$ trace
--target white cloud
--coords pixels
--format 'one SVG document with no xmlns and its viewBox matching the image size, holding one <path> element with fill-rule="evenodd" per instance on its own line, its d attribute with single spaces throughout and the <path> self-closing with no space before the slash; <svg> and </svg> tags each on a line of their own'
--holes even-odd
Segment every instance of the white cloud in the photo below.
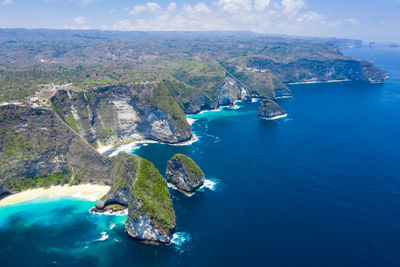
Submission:
<svg viewBox="0 0 400 267">
<path fill-rule="evenodd" d="M 14 4 L 13 0 L 5 0 L 1 2 L 0 1 L 0 6 L 2 6 Z"/>
<path fill-rule="evenodd" d="M 80 25 L 85 24 L 88 20 L 87 18 L 83 16 L 78 16 L 80 17 L 76 17 L 70 20 L 73 22 Z"/>
<path fill-rule="evenodd" d="M 109 14 L 112 14 L 116 12 L 117 10 L 115 8 L 111 8 L 109 11 Z"/>
<path fill-rule="evenodd" d="M 134 15 L 144 12 L 156 13 L 154 12 L 163 10 L 159 7 L 161 6 L 154 2 L 147 2 L 147 4 L 145 5 L 136 5 L 132 10 L 131 9 L 129 13 L 130 15 Z"/>
<path fill-rule="evenodd" d="M 283 13 L 288 15 L 289 16 L 294 16 L 298 14 L 304 7 L 305 9 L 305 4 L 304 0 L 282 0 L 283 9 Z"/>
<path fill-rule="evenodd" d="M 196 2 L 192 4 L 185 4 L 178 5 L 173 1 L 166 5 L 162 5 L 156 2 L 148 2 L 142 5 L 137 5 L 127 11 L 132 16 L 127 20 L 121 20 L 112 25 L 105 25 L 102 29 L 117 30 L 247 30 L 272 34 L 319 35 L 327 34 L 325 30 L 327 28 L 341 27 L 346 24 L 357 25 L 358 21 L 352 18 L 338 21 L 332 21 L 325 15 L 310 9 L 307 6 L 306 0 L 214 0 L 214 2 Z"/>
<path fill-rule="evenodd" d="M 87 17 L 83 16 L 79 16 L 74 18 L 65 20 L 66 23 L 67 24 L 62 27 L 65 29 L 81 29 L 79 30 L 86 29 L 90 29 L 90 27 L 86 24 L 89 20 Z"/>
<path fill-rule="evenodd" d="M 168 6 L 166 10 L 168 12 L 172 12 L 176 10 L 177 6 L 175 2 L 171 2 Z"/>
<path fill-rule="evenodd" d="M 353 18 L 350 18 L 346 20 L 346 22 L 352 25 L 359 25 L 360 23 L 357 19 Z"/>
<path fill-rule="evenodd" d="M 100 0 L 71 0 L 69 1 L 74 2 L 79 6 L 85 6 L 90 3 L 95 2 L 102 1 Z"/>
<path fill-rule="evenodd" d="M 270 3 L 270 0 L 254 0 L 254 5 L 257 10 L 262 10 L 266 8 Z"/>
</svg>

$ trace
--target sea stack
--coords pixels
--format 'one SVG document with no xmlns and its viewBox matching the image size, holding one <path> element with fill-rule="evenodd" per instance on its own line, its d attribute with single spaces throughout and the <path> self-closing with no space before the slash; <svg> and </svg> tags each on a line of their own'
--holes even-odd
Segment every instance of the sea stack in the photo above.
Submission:
<svg viewBox="0 0 400 267">
<path fill-rule="evenodd" d="M 198 165 L 189 157 L 182 154 L 175 154 L 168 162 L 166 173 L 166 177 L 167 181 L 176 187 L 177 189 L 186 194 L 190 194 L 192 193 L 204 184 L 204 179 L 205 175 Z"/>
<path fill-rule="evenodd" d="M 269 99 L 265 99 L 263 100 L 262 100 L 259 106 L 258 112 L 258 116 L 263 119 L 266 119 L 271 120 L 281 118 L 286 116 L 287 115 L 285 111 L 277 104 L 273 101 Z"/>
</svg>

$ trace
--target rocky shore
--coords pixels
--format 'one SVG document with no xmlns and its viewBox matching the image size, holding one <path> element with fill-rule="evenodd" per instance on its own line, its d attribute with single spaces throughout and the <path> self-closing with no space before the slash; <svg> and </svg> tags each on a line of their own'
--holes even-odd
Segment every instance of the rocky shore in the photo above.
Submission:
<svg viewBox="0 0 400 267">
<path fill-rule="evenodd" d="M 265 99 L 260 102 L 260 103 L 258 111 L 258 117 L 262 118 L 263 119 L 275 119 L 280 118 L 284 116 L 286 116 L 286 112 L 277 104 L 273 101 L 268 99 Z"/>
<path fill-rule="evenodd" d="M 168 183 L 170 183 L 176 188 L 180 191 L 186 194 L 190 195 L 204 184 L 204 180 L 205 176 L 203 172 L 200 168 L 191 158 L 181 154 L 176 154 L 168 161 L 165 178 L 166 177 Z"/>
</svg>

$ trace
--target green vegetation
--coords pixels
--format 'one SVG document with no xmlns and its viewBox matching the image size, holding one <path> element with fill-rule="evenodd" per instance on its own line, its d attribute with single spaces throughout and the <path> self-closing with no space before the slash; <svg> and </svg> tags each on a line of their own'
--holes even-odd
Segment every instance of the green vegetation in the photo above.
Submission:
<svg viewBox="0 0 400 267">
<path fill-rule="evenodd" d="M 152 163 L 144 159 L 141 159 L 139 165 L 139 172 L 133 185 L 135 194 L 140 200 L 141 204 L 138 211 L 134 206 L 130 211 L 130 216 L 137 219 L 139 215 L 150 214 L 153 222 L 157 228 L 167 233 L 175 226 L 175 216 L 170 195 L 167 186 L 166 182 Z M 132 205 L 135 205 L 137 197 L 133 196 L 134 198 Z"/>
<path fill-rule="evenodd" d="M 99 131 L 101 135 L 102 133 L 102 135 L 107 138 L 112 136 L 115 135 L 114 130 L 113 131 L 112 127 L 108 127 L 104 129 L 100 129 Z"/>
<path fill-rule="evenodd" d="M 31 143 L 24 141 L 24 139 L 22 135 L 18 135 L 15 133 L 11 134 L 4 135 L 2 133 L 0 136 L 0 143 L 3 144 L 3 148 L 2 148 L 6 156 L 10 156 L 19 158 L 21 159 L 29 157 L 33 150 L 33 147 Z"/>
<path fill-rule="evenodd" d="M 71 176 L 71 178 L 69 182 L 70 185 L 77 185 L 81 184 L 82 180 L 83 182 L 84 176 L 81 172 L 77 172 L 74 176 Z"/>
<path fill-rule="evenodd" d="M 108 211 L 109 210 L 114 211 L 112 212 L 121 211 L 125 209 L 126 209 L 126 207 L 116 204 L 113 204 L 106 206 L 104 209 Z"/>
<path fill-rule="evenodd" d="M 88 91 L 109 85 L 132 84 L 139 82 L 156 82 L 169 79 L 173 77 L 188 86 L 201 91 L 208 100 L 214 103 L 216 91 L 223 82 L 224 72 L 218 62 L 225 62 L 235 59 L 240 68 L 274 65 L 273 74 L 281 74 L 285 66 L 301 61 L 305 59 L 323 64 L 323 68 L 319 68 L 319 75 L 326 74 L 343 76 L 367 81 L 369 76 L 379 79 L 385 74 L 371 64 L 363 62 L 363 66 L 357 65 L 352 75 L 345 71 L 347 66 L 360 62 L 342 55 L 334 45 L 340 43 L 340 40 L 317 39 L 304 40 L 281 37 L 269 37 L 264 35 L 248 33 L 244 34 L 231 32 L 221 33 L 174 33 L 106 32 L 92 31 L 83 33 L 73 31 L 43 30 L 6 30 L 0 31 L 0 102 L 19 99 L 32 95 L 46 84 L 68 84 L 73 88 Z M 335 64 L 339 61 L 345 62 L 345 67 L 336 69 L 337 73 L 329 73 L 331 63 Z M 305 75 L 313 68 L 315 64 L 308 64 L 299 75 Z M 246 58 L 253 59 L 247 62 Z"/>
<path fill-rule="evenodd" d="M 78 133 L 79 131 L 78 125 L 76 120 L 72 114 L 70 114 L 66 117 L 65 121 L 74 131 Z"/>
<path fill-rule="evenodd" d="M 50 174 L 46 174 L 42 176 L 40 175 L 30 178 L 23 178 L 23 179 L 7 181 L 6 184 L 9 188 L 13 190 L 18 192 L 30 189 L 44 187 L 44 188 L 48 188 L 52 186 L 53 185 L 64 185 L 68 183 L 70 179 L 71 175 L 70 172 L 64 173 L 55 172 L 55 173 Z"/>
<path fill-rule="evenodd" d="M 154 89 L 154 93 L 152 99 L 152 104 L 161 110 L 165 113 L 167 117 L 178 131 L 181 136 L 186 136 L 191 130 L 190 126 L 187 122 L 186 117 L 182 108 L 171 95 L 167 87 L 164 83 L 160 83 L 158 87 Z"/>
<path fill-rule="evenodd" d="M 214 103 L 216 100 L 216 93 L 218 89 L 222 86 L 225 80 L 225 73 L 223 68 L 215 61 L 207 62 L 196 60 L 186 62 L 188 63 L 176 69 L 173 74 L 174 78 L 181 81 L 194 88 L 199 89 L 210 102 Z"/>
<path fill-rule="evenodd" d="M 181 162 L 182 165 L 184 169 L 193 180 L 196 181 L 201 180 L 205 176 L 203 172 L 199 166 L 189 157 L 185 155 L 181 154 L 176 154 L 170 159 L 173 161 Z"/>
</svg>

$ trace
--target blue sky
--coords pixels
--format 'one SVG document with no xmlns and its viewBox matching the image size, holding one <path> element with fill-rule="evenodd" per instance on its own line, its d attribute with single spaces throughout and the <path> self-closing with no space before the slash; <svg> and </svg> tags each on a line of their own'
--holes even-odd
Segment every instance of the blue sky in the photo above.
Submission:
<svg viewBox="0 0 400 267">
<path fill-rule="evenodd" d="M 90 29 L 113 30 L 248 30 L 256 32 L 275 34 L 286 34 L 304 36 L 341 37 L 362 39 L 366 41 L 400 41 L 400 0 L 376 0 L 372 1 L 350 0 L 338 0 L 334 1 L 320 0 L 178 0 L 139 0 L 135 1 L 131 0 L 0 0 L 0 28 L 17 28 Z"/>
</svg>

